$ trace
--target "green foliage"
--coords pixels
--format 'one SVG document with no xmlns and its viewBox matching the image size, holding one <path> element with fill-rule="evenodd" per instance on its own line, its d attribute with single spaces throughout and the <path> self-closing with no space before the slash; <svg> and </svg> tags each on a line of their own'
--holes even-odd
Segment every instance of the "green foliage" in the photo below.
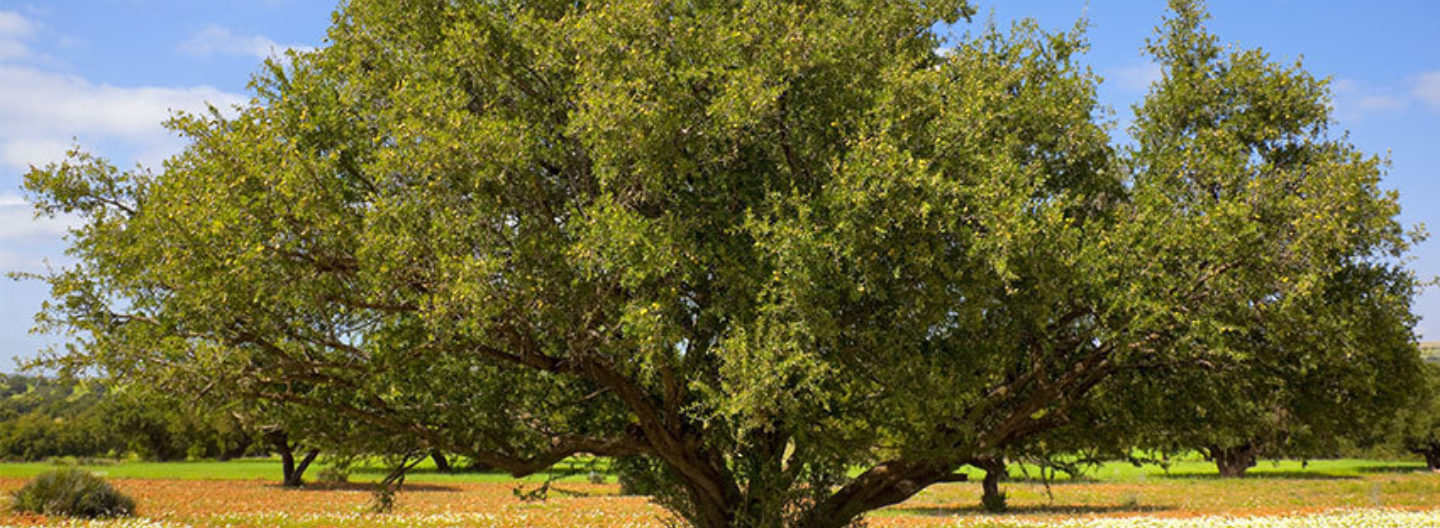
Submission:
<svg viewBox="0 0 1440 528">
<path fill-rule="evenodd" d="M 12 508 L 18 511 L 54 516 L 93 518 L 128 516 L 134 513 L 135 501 L 114 488 L 102 478 L 90 472 L 75 468 L 62 468 L 37 476 L 13 494 Z"/>
<path fill-rule="evenodd" d="M 1079 62 L 1083 34 L 1047 34 L 1029 23 L 967 35 L 942 55 L 933 28 L 971 15 L 966 2 L 683 2 L 657 1 L 437 3 L 355 0 L 337 14 L 327 48 L 274 61 L 254 82 L 257 98 L 234 117 L 183 115 L 170 124 L 192 143 L 158 172 L 120 171 L 87 153 L 29 173 L 25 183 L 41 213 L 82 217 L 71 239 L 76 265 L 44 277 L 55 295 L 41 325 L 82 335 L 82 345 L 51 355 L 44 364 L 252 406 L 288 429 L 310 417 L 357 453 L 457 453 L 517 475 L 537 473 L 576 453 L 641 459 L 669 508 L 699 526 L 843 526 L 867 511 L 903 500 L 961 467 L 1013 451 L 1035 457 L 1112 443 L 1068 425 L 1165 423 L 1166 408 L 1132 404 L 1209 398 L 1223 387 L 1282 388 L 1282 407 L 1389 398 L 1375 383 L 1412 358 L 1409 306 L 1415 280 L 1398 263 L 1414 239 L 1397 225 L 1398 200 L 1378 187 L 1382 163 L 1328 133 L 1327 87 L 1298 68 L 1273 65 L 1260 51 L 1222 55 L 1196 4 L 1184 1 L 1149 50 L 1167 73 L 1137 112 L 1134 148 L 1114 149 L 1095 103 L 1096 78 Z M 1259 401 L 1236 415 L 1271 416 L 1272 402 Z M 1334 382 L 1292 388 L 1287 377 Z"/>
<path fill-rule="evenodd" d="M 63 456 L 103 456 L 123 449 L 124 441 L 104 425 L 105 415 L 101 402 L 112 396 L 96 384 L 49 378 L 14 375 L 0 375 L 0 444 L 0 459 L 31 461 Z"/>
<path fill-rule="evenodd" d="M 13 461 L 34 461 L 57 457 L 111 457 L 132 456 L 152 460 L 179 460 L 189 458 L 231 458 L 248 454 L 253 443 L 250 433 L 229 413 L 198 408 L 189 401 L 139 390 L 135 387 L 108 387 L 94 380 L 79 380 L 38 376 L 0 375 L 0 447 L 0 458 Z"/>
<path fill-rule="evenodd" d="M 1175 452 L 1200 448 L 1219 456 L 1239 449 L 1265 456 L 1332 456 L 1345 445 L 1378 443 L 1386 432 L 1383 426 L 1420 383 L 1410 304 L 1420 285 L 1399 259 L 1412 240 L 1393 219 L 1398 209 L 1394 193 L 1378 189 L 1383 160 L 1361 153 L 1326 131 L 1330 123 L 1326 82 L 1312 77 L 1299 66 L 1275 64 L 1260 50 L 1225 50 L 1202 28 L 1206 15 L 1192 2 L 1172 2 L 1175 13 L 1148 48 L 1164 69 L 1164 77 L 1137 112 L 1128 164 L 1138 171 L 1131 199 L 1156 215 L 1134 226 L 1153 233 L 1152 243 L 1164 248 L 1150 266 L 1171 270 L 1199 269 L 1206 288 L 1191 291 L 1205 300 L 1175 317 L 1166 331 L 1180 336 L 1164 356 L 1152 355 L 1137 368 L 1116 376 L 1108 426 L 1131 440 L 1115 444 Z"/>
</svg>

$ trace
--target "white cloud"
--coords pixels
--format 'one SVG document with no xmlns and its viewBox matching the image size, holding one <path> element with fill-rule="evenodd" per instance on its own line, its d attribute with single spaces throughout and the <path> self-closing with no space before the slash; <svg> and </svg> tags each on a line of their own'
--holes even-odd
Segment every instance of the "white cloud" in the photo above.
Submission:
<svg viewBox="0 0 1440 528">
<path fill-rule="evenodd" d="M 35 25 L 27 19 L 16 12 L 8 11 L 0 11 L 0 60 L 25 58 L 31 54 L 25 41 L 33 36 L 35 32 Z"/>
<path fill-rule="evenodd" d="M 18 195 L 4 192 L 0 197 L 0 241 L 13 241 L 31 239 L 43 239 L 52 240 L 56 239 L 70 228 L 78 225 L 78 217 L 64 215 L 54 218 L 35 218 L 33 206 Z"/>
<path fill-rule="evenodd" d="M 223 107 L 243 102 L 241 97 L 206 86 L 180 88 L 158 87 L 127 88 L 93 83 L 77 76 L 60 74 L 27 67 L 0 66 L 0 119 L 14 128 L 23 128 L 26 136 L 34 137 L 39 133 L 49 134 L 86 132 L 91 134 L 118 135 L 145 134 L 156 130 L 172 109 L 200 110 L 204 108 L 207 101 Z"/>
<path fill-rule="evenodd" d="M 1402 94 L 1397 94 L 1392 86 L 1377 85 L 1352 79 L 1338 79 L 1331 83 L 1332 93 L 1332 104 L 1336 118 L 1342 121 L 1360 121 L 1372 116 L 1399 111 L 1409 107 L 1409 100 Z"/>
<path fill-rule="evenodd" d="M 53 161 L 61 160 L 72 146 L 72 142 L 55 137 L 30 138 L 20 137 L 8 140 L 0 139 L 0 166 L 18 168 L 24 168 L 33 164 L 38 166 Z"/>
<path fill-rule="evenodd" d="M 1411 94 L 1433 110 L 1440 110 L 1440 71 L 1433 71 L 1420 74 L 1416 79 L 1411 91 Z"/>
<path fill-rule="evenodd" d="M 46 263 L 43 258 L 17 253 L 0 248 L 0 274 L 5 274 L 13 272 L 22 272 L 37 273 L 45 271 L 46 267 Z M 7 277 L 2 280 L 9 280 Z"/>
<path fill-rule="evenodd" d="M 1112 81 L 1119 87 L 1127 91 L 1136 92 L 1144 92 L 1148 90 L 1151 84 L 1161 79 L 1163 71 L 1160 65 L 1151 62 L 1125 66 L 1112 67 L 1105 70 L 1105 76 Z"/>
<path fill-rule="evenodd" d="M 1356 108 L 1364 112 L 1373 112 L 1395 110 L 1403 109 L 1406 105 L 1405 101 L 1399 98 L 1387 95 L 1371 95 L 1361 97 L 1355 101 Z"/>
<path fill-rule="evenodd" d="M 199 56 L 208 56 L 219 53 L 251 56 L 261 60 L 274 56 L 282 56 L 286 50 L 307 51 L 314 48 L 307 46 L 290 44 L 282 45 L 262 35 L 239 35 L 224 27 L 216 25 L 210 25 L 195 33 L 185 42 L 181 44 L 181 49 L 188 53 Z"/>
<path fill-rule="evenodd" d="M 34 33 L 36 25 L 23 16 L 13 11 L 0 11 L 0 38 L 11 38 L 22 39 L 31 37 Z"/>
<path fill-rule="evenodd" d="M 42 164 L 57 160 L 78 137 L 82 143 L 114 142 L 137 151 L 166 150 L 172 152 L 179 147 L 179 140 L 162 127 L 162 123 L 175 111 L 203 111 L 208 103 L 223 109 L 246 102 L 246 98 L 206 86 L 173 88 L 167 87 L 122 87 L 92 83 L 80 77 L 52 72 L 26 66 L 0 64 L 0 166 L 25 170 L 29 164 Z"/>
<path fill-rule="evenodd" d="M 30 165 L 41 165 L 61 159 L 75 142 L 95 148 L 102 146 L 122 166 L 134 161 L 156 163 L 181 149 L 182 141 L 161 124 L 176 111 L 204 111 L 209 103 L 224 109 L 247 102 L 246 97 L 206 86 L 184 87 L 122 87 L 92 82 L 82 77 L 58 72 L 48 61 L 15 63 L 0 60 L 0 178 L 0 182 L 26 171 Z M 23 47 L 37 35 L 36 25 L 17 13 L 0 11 L 0 44 L 13 41 Z M 31 226 L 27 215 L 21 220 L 6 202 L 0 200 L 0 239 L 8 239 L 39 229 L 54 234 L 56 229 Z"/>
</svg>

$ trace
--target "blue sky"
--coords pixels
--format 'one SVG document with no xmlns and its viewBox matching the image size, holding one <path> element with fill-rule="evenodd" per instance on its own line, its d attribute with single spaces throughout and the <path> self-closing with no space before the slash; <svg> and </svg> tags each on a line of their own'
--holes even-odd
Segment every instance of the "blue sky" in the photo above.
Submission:
<svg viewBox="0 0 1440 528">
<path fill-rule="evenodd" d="M 285 49 L 321 46 L 334 3 L 322 0 L 29 0 L 0 0 L 0 271 L 37 271 L 66 262 L 62 255 L 65 221 L 34 221 L 18 186 L 28 166 L 58 159 L 74 141 L 122 166 L 153 165 L 184 146 L 159 125 L 172 110 L 201 110 L 207 102 L 223 107 L 249 101 L 247 82 L 262 58 Z M 1226 43 L 1267 49 L 1276 60 L 1290 61 L 1302 56 L 1309 72 L 1331 78 L 1337 130 L 1349 130 L 1351 141 L 1366 151 L 1389 156 L 1392 163 L 1383 185 L 1400 193 L 1405 224 L 1440 225 L 1440 178 L 1432 177 L 1440 164 L 1440 33 L 1433 28 L 1440 17 L 1440 3 L 1433 0 L 1350 2 L 1306 2 L 1298 0 L 1211 1 L 1211 29 Z M 1000 22 L 1031 15 L 1048 29 L 1067 29 L 1084 15 L 1090 21 L 1088 64 L 1107 81 L 1101 87 L 1101 101 L 1116 110 L 1112 118 L 1120 127 L 1158 71 L 1139 51 L 1164 13 L 1161 1 L 1114 1 L 1009 0 L 979 3 L 977 23 L 951 29 L 957 37 L 992 15 Z M 31 320 L 47 293 L 39 283 L 0 280 L 0 371 L 14 371 L 13 358 L 29 357 L 62 337 L 28 335 Z M 1416 302 L 1423 319 L 1417 330 L 1426 341 L 1440 339 L 1440 295 L 1431 288 Z M 1412 267 L 1423 277 L 1440 276 L 1440 239 L 1416 247 Z"/>
</svg>

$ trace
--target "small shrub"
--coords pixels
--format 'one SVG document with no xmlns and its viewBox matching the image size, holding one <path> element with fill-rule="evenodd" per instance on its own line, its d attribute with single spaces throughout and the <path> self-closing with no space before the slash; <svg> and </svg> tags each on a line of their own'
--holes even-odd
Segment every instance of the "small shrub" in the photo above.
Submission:
<svg viewBox="0 0 1440 528">
<path fill-rule="evenodd" d="M 37 513 L 45 515 L 90 518 L 128 516 L 134 513 L 135 501 L 117 490 L 102 478 L 89 472 L 75 468 L 61 468 L 38 476 L 12 495 L 13 499 L 12 508 L 17 511 Z"/>
<path fill-rule="evenodd" d="M 381 486 L 377 487 L 372 496 L 368 509 L 371 513 L 380 514 L 386 514 L 392 512 L 396 504 L 396 488 L 392 486 L 382 484 Z"/>
<path fill-rule="evenodd" d="M 1007 497 L 1005 492 L 999 492 L 994 494 L 984 494 L 982 497 L 982 506 L 987 512 L 998 513 L 1003 512 L 1007 510 Z"/>
</svg>

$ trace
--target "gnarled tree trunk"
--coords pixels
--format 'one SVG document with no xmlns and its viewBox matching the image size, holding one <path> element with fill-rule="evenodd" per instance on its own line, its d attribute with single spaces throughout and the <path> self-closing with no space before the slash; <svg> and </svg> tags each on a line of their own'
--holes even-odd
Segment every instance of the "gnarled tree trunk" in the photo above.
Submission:
<svg viewBox="0 0 1440 528">
<path fill-rule="evenodd" d="M 282 459 L 282 486 L 289 488 L 297 488 L 303 486 L 303 474 L 311 463 L 317 458 L 319 453 L 319 449 L 310 449 L 303 457 L 297 461 L 295 455 L 295 450 L 299 447 L 298 443 L 292 444 L 289 440 L 288 435 L 283 430 L 276 428 L 266 432 L 265 437 Z"/>
<path fill-rule="evenodd" d="M 986 511 L 999 512 L 1006 510 L 1005 496 L 1000 490 L 998 481 L 1005 476 L 1006 468 L 1003 458 L 997 458 L 987 457 L 982 459 L 975 465 L 986 472 L 982 482 L 982 505 Z"/>
<path fill-rule="evenodd" d="M 1423 456 L 1426 462 L 1427 468 L 1431 471 L 1440 472 L 1440 443 L 1430 443 L 1421 445 L 1417 447 L 1411 447 L 1410 451 Z"/>
<path fill-rule="evenodd" d="M 1244 477 L 1246 471 L 1257 464 L 1257 450 L 1252 443 L 1246 443 L 1239 446 L 1222 448 L 1215 446 L 1208 448 L 1210 460 L 1215 462 L 1221 478 L 1239 478 Z"/>
<path fill-rule="evenodd" d="M 432 450 L 430 455 L 436 466 L 437 472 L 446 473 L 451 473 L 452 468 L 448 460 L 444 454 L 437 450 Z"/>
</svg>

